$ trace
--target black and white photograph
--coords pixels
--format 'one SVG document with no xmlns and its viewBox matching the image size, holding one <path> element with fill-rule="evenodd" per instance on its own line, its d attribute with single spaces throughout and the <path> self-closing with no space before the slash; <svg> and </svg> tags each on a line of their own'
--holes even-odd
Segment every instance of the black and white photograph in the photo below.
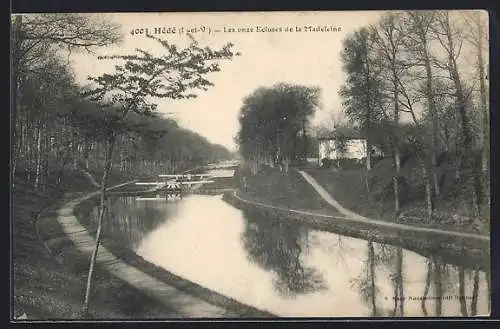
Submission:
<svg viewBox="0 0 500 329">
<path fill-rule="evenodd" d="M 382 318 L 431 317 L 488 317 L 491 309 L 489 35 L 487 10 L 420 10 L 352 11 L 61 13 L 11 14 L 10 55 L 11 299 L 11 321 L 169 321 L 191 319 Z"/>
</svg>

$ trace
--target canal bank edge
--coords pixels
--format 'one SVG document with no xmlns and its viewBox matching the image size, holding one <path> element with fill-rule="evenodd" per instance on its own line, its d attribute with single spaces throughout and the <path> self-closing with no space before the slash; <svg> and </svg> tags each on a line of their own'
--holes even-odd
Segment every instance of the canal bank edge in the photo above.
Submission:
<svg viewBox="0 0 500 329">
<path fill-rule="evenodd" d="M 123 279 L 122 274 L 116 271 L 121 263 L 125 266 L 134 270 L 136 276 L 148 277 L 156 285 L 147 289 L 135 286 L 145 294 L 157 299 L 160 303 L 158 291 L 161 286 L 165 287 L 164 296 L 168 305 L 172 303 L 171 297 L 176 296 L 172 299 L 179 301 L 186 317 L 197 318 L 231 317 L 236 318 L 244 317 L 263 318 L 278 317 L 268 312 L 257 309 L 205 288 L 178 276 L 145 260 L 134 252 L 112 243 L 111 239 L 103 237 L 99 250 L 98 263 L 111 274 Z M 37 226 L 37 233 L 44 247 L 50 251 L 60 244 L 71 242 L 73 246 L 89 256 L 95 245 L 95 239 L 89 235 L 89 230 L 80 223 L 75 208 L 81 205 L 95 206 L 94 201 L 101 192 L 93 192 L 62 203 L 39 215 L 41 220 L 57 222 L 65 232 L 65 236 L 54 236 L 50 230 L 46 230 L 47 225 Z M 111 187 L 108 191 L 134 183 L 135 180 Z M 63 226 L 76 224 L 73 230 Z M 87 245 L 86 252 L 82 249 L 82 245 Z M 179 297 L 184 297 L 181 301 Z"/>
<path fill-rule="evenodd" d="M 112 236 L 103 235 L 101 239 L 101 244 L 123 262 L 138 269 L 143 272 L 167 284 L 172 286 L 185 293 L 194 296 L 211 304 L 226 309 L 231 313 L 229 317 L 238 318 L 275 318 L 279 316 L 256 308 L 238 301 L 230 297 L 221 294 L 176 275 L 173 273 L 146 260 L 137 254 L 132 250 L 115 241 Z M 97 195 L 78 204 L 74 209 L 77 219 L 81 218 L 87 214 L 89 210 L 95 207 L 97 203 Z M 127 196 L 136 196 L 141 195 L 141 192 L 133 192 Z M 114 192 L 110 195 L 125 197 L 124 193 L 115 194 Z M 90 231 L 88 226 L 79 220 L 82 226 L 86 227 L 87 231 Z"/>
<path fill-rule="evenodd" d="M 331 232 L 365 240 L 397 246 L 417 253 L 426 257 L 434 257 L 439 256 L 446 259 L 448 263 L 469 268 L 476 268 L 487 271 L 490 267 L 490 240 L 469 237 L 444 235 L 434 231 L 409 230 L 398 227 L 381 227 L 362 221 L 357 221 L 347 217 L 329 215 L 278 207 L 271 205 L 244 199 L 235 191 L 224 193 L 223 200 L 239 209 L 277 220 L 289 221 L 302 224 L 314 229 Z"/>
</svg>

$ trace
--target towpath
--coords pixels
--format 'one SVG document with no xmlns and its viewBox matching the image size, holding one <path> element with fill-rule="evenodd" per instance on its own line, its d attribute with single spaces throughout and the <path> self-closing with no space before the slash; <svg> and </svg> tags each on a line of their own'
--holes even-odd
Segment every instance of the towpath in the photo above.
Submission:
<svg viewBox="0 0 500 329">
<path fill-rule="evenodd" d="M 309 174 L 303 171 L 299 170 L 299 174 L 308 182 L 323 199 L 345 216 L 347 220 L 355 221 L 370 224 L 376 226 L 393 228 L 408 231 L 427 233 L 432 233 L 444 236 L 467 238 L 483 241 L 490 241 L 490 237 L 483 235 L 456 231 L 431 228 L 420 227 L 409 225 L 378 220 L 368 218 L 360 215 L 350 210 L 345 208 L 337 201 Z"/>
<path fill-rule="evenodd" d="M 96 262 L 102 268 L 140 290 L 149 296 L 155 299 L 169 307 L 175 306 L 181 317 L 192 318 L 237 317 L 239 314 L 232 314 L 225 309 L 211 304 L 203 300 L 183 292 L 178 289 L 163 282 L 123 262 L 115 256 L 103 246 L 100 245 Z M 70 201 L 64 204 L 57 212 L 57 220 L 66 234 L 80 252 L 89 257 L 89 259 L 95 247 L 96 241 L 80 223 L 74 214 L 74 209 L 76 205 L 99 194 L 99 192 L 95 192 Z M 108 191 L 136 182 L 132 181 L 109 188 Z"/>
</svg>

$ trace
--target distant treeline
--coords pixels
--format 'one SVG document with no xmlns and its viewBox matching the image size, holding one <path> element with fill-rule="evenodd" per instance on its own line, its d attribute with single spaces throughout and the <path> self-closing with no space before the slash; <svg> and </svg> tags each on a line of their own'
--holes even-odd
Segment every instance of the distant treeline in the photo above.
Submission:
<svg viewBox="0 0 500 329">
<path fill-rule="evenodd" d="M 117 148 L 113 155 L 114 169 L 126 175 L 148 175 L 187 169 L 206 163 L 231 158 L 230 152 L 222 146 L 212 144 L 200 135 L 182 128 L 172 119 L 152 113 L 147 116 L 130 114 L 122 121 L 116 119 L 120 114 L 118 108 L 104 108 L 82 97 L 82 88 L 76 83 L 73 72 L 66 57 L 72 53 L 120 42 L 121 36 L 117 27 L 91 16 L 67 14 L 52 14 L 48 15 L 26 15 L 13 17 L 12 42 L 12 63 L 11 122 L 13 135 L 11 140 L 12 152 L 12 167 L 15 177 L 31 182 L 37 188 L 41 187 L 48 176 L 62 174 L 65 170 L 84 169 L 100 173 L 104 169 L 107 129 L 119 130 L 116 144 Z M 64 25 L 65 33 L 59 33 L 60 25 Z"/>
</svg>

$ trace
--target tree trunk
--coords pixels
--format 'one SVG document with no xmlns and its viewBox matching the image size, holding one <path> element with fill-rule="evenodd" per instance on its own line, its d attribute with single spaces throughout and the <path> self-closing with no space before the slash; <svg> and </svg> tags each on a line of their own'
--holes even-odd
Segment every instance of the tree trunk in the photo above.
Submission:
<svg viewBox="0 0 500 329">
<path fill-rule="evenodd" d="M 399 288 L 397 280 L 395 283 L 394 292 L 394 305 L 392 313 L 392 317 L 395 317 L 397 313 L 397 309 L 399 296 Z"/>
<path fill-rule="evenodd" d="M 395 175 L 393 176 L 394 196 L 394 209 L 395 215 L 399 220 L 400 208 L 400 204 L 399 181 L 401 173 L 401 165 L 399 143 L 399 98 L 398 93 L 397 78 L 395 68 L 393 68 L 394 90 L 394 99 L 393 97 L 394 105 L 394 121 L 395 125 L 394 148 L 394 153 Z"/>
<path fill-rule="evenodd" d="M 79 151 L 80 146 L 78 140 L 77 142 L 76 137 L 73 142 L 72 154 L 73 156 L 73 170 L 77 170 L 78 169 Z"/>
<path fill-rule="evenodd" d="M 478 269 L 474 270 L 473 286 L 471 304 L 471 316 L 476 316 L 477 314 L 478 291 L 479 289 L 479 275 L 480 273 Z"/>
<path fill-rule="evenodd" d="M 455 88 L 455 92 L 456 102 L 459 112 L 462 133 L 461 144 L 461 155 L 462 161 L 466 164 L 466 168 L 472 170 L 473 174 L 473 178 L 470 180 L 474 190 L 472 202 L 474 206 L 475 217 L 479 215 L 479 211 L 476 211 L 476 206 L 479 207 L 482 197 L 481 179 L 479 175 L 480 170 L 479 170 L 477 162 L 473 158 L 473 142 L 469 116 L 467 112 L 467 99 L 460 76 L 456 59 L 456 55 L 454 49 L 454 42 L 449 20 L 449 14 L 446 12 L 441 23 L 446 34 L 446 38 L 448 54 L 448 69 L 450 77 L 454 84 Z"/>
<path fill-rule="evenodd" d="M 429 109 L 431 114 L 432 122 L 432 139 L 431 162 L 432 166 L 431 171 L 435 196 L 438 197 L 440 196 L 440 189 L 437 174 L 437 161 L 438 139 L 438 119 L 435 102 L 434 101 L 434 95 L 432 81 L 433 78 L 429 59 L 426 56 L 426 62 L 427 82 Z"/>
<path fill-rule="evenodd" d="M 418 36 L 420 40 L 421 44 L 420 52 L 423 58 L 426 75 L 426 96 L 432 123 L 432 132 L 431 134 L 432 138 L 431 161 L 430 176 L 433 182 L 434 193 L 436 197 L 440 197 L 440 192 L 439 181 L 438 181 L 436 164 L 437 153 L 439 149 L 439 141 L 438 137 L 439 127 L 439 120 L 435 100 L 433 80 L 434 80 L 431 63 L 429 52 L 429 46 L 427 38 L 427 29 L 423 26 L 428 22 L 424 22 L 426 13 L 415 13 L 414 19 L 416 24 Z"/>
<path fill-rule="evenodd" d="M 399 292 L 398 294 L 400 299 L 399 302 L 399 312 L 401 317 L 405 316 L 404 315 L 404 293 L 403 266 L 403 252 L 402 248 L 398 248 L 397 251 L 397 275 Z"/>
<path fill-rule="evenodd" d="M 88 170 L 89 163 L 89 159 L 90 147 L 88 139 L 84 136 L 83 140 L 82 141 L 82 146 L 84 165 L 86 170 Z"/>
<path fill-rule="evenodd" d="M 36 158 L 35 171 L 36 169 L 34 188 L 36 190 L 38 190 L 40 181 L 41 168 L 42 156 L 41 148 L 42 142 L 42 119 L 38 120 L 37 139 Z"/>
<path fill-rule="evenodd" d="M 423 297 L 421 303 L 422 313 L 423 311 L 424 316 L 427 316 L 428 314 L 427 310 L 426 305 L 427 298 L 430 286 L 432 274 L 432 261 L 428 261 L 427 264 L 427 275 L 424 290 Z"/>
<path fill-rule="evenodd" d="M 106 185 L 106 181 L 112 165 L 112 155 L 114 147 L 115 139 L 113 135 L 108 141 L 108 146 L 105 155 L 105 164 L 102 178 L 101 182 L 100 201 L 99 213 L 98 218 L 98 224 L 96 236 L 96 244 L 93 252 L 91 257 L 88 275 L 84 302 L 83 307 L 83 316 L 86 317 L 88 316 L 88 311 L 90 300 L 90 293 L 91 289 L 92 277 L 95 265 L 97 259 L 98 251 L 100 243 L 103 220 L 106 209 L 106 196 L 105 194 L 107 186 Z"/>
<path fill-rule="evenodd" d="M 485 272 L 487 288 L 487 292 L 488 296 L 487 295 L 488 307 L 488 312 L 492 311 L 491 310 L 491 274 L 490 267 L 488 267 Z"/>
<path fill-rule="evenodd" d="M 480 188 L 476 186 L 475 185 L 471 192 L 472 206 L 472 217 L 475 219 L 479 218 L 480 212 L 479 208 L 480 206 L 479 202 L 479 198 L 477 194 L 477 190 Z M 478 173 L 473 173 L 475 177 L 474 176 L 473 181 L 476 181 Z"/>
<path fill-rule="evenodd" d="M 373 242 L 369 241 L 368 244 L 369 262 L 370 274 L 371 296 L 372 312 L 372 316 L 377 316 L 378 312 L 377 313 L 376 300 L 376 288 L 375 267 L 375 254 L 374 249 Z"/>
<path fill-rule="evenodd" d="M 371 193 L 369 181 L 369 171 L 367 168 L 365 171 L 364 177 L 366 190 L 368 200 L 369 199 L 371 198 Z"/>
<path fill-rule="evenodd" d="M 458 275 L 459 277 L 459 299 L 460 309 L 462 316 L 467 316 L 467 309 L 465 295 L 465 271 L 463 267 L 461 267 L 460 266 Z"/>
<path fill-rule="evenodd" d="M 458 139 L 457 140 L 455 144 L 455 179 L 458 180 L 460 179 L 461 175 L 461 162 L 460 149 L 460 145 Z"/>
<path fill-rule="evenodd" d="M 32 163 L 33 153 L 32 149 L 33 137 L 32 124 L 28 123 L 30 130 L 28 134 L 29 138 L 26 141 L 26 152 L 25 171 L 27 172 L 27 176 L 26 178 L 31 184 L 32 182 L 32 171 L 33 167 Z"/>
<path fill-rule="evenodd" d="M 20 51 L 22 40 L 21 35 L 22 17 L 21 15 L 17 15 L 14 20 L 11 35 L 12 39 L 11 44 L 11 63 L 10 92 L 11 100 L 10 104 L 11 122 L 11 142 L 12 148 L 11 152 L 12 162 L 12 177 L 14 177 L 16 168 L 17 160 L 20 152 L 18 150 L 18 141 L 17 126 L 18 122 L 19 100 L 18 94 L 19 94 Z"/>
<path fill-rule="evenodd" d="M 400 193 L 399 188 L 400 166 L 400 161 L 399 150 L 396 146 L 394 158 L 395 166 L 395 174 L 393 177 L 394 200 L 394 212 L 396 219 L 399 219 L 400 209 Z"/>
<path fill-rule="evenodd" d="M 426 201 L 427 215 L 427 219 L 428 223 L 432 223 L 433 213 L 433 205 L 432 190 L 431 181 L 427 170 L 426 165 L 423 159 L 419 158 L 423 175 L 425 186 Z"/>
<path fill-rule="evenodd" d="M 44 119 L 43 126 L 44 135 L 43 144 L 43 159 L 42 163 L 43 171 L 43 180 L 41 180 L 45 183 L 47 183 L 50 176 L 49 159 L 50 152 L 49 149 L 49 138 L 50 134 L 47 125 L 47 119 Z M 47 185 L 43 185 L 45 190 L 46 186 Z"/>
<path fill-rule="evenodd" d="M 370 154 L 371 147 L 371 143 L 370 143 L 367 138 L 366 153 L 366 161 L 365 180 L 365 185 L 368 199 L 371 195 L 371 191 L 369 183 L 369 174 L 372 167 L 371 158 L 371 152 Z"/>
<path fill-rule="evenodd" d="M 370 79 L 371 75 L 371 69 L 369 61 L 367 55 L 365 58 L 364 69 L 366 88 L 366 115 L 364 124 L 366 131 L 367 135 L 366 142 L 366 168 L 365 183 L 368 196 L 369 198 L 371 194 L 369 183 L 369 173 L 372 168 L 371 150 L 372 148 L 371 137 L 372 117 L 373 117 L 372 113 L 371 98 L 372 94 L 371 81 Z"/>
<path fill-rule="evenodd" d="M 490 206 L 490 191 L 489 187 L 490 181 L 486 174 L 489 172 L 489 125 L 490 127 L 489 118 L 489 111 L 487 101 L 488 94 L 486 89 L 485 80 L 485 72 L 483 52 L 483 45 L 484 27 L 480 18 L 479 12 L 477 15 L 477 24 L 478 32 L 477 45 L 478 67 L 480 90 L 480 104 L 483 122 L 482 127 L 483 140 L 482 147 L 482 151 L 481 168 L 483 173 L 482 178 L 483 195 L 485 196 L 488 209 Z"/>
<path fill-rule="evenodd" d="M 441 262 L 439 259 L 435 259 L 434 264 L 434 274 L 435 296 L 435 316 L 440 317 L 442 312 L 442 301 L 441 297 L 443 296 L 442 277 L 442 267 Z"/>
</svg>

